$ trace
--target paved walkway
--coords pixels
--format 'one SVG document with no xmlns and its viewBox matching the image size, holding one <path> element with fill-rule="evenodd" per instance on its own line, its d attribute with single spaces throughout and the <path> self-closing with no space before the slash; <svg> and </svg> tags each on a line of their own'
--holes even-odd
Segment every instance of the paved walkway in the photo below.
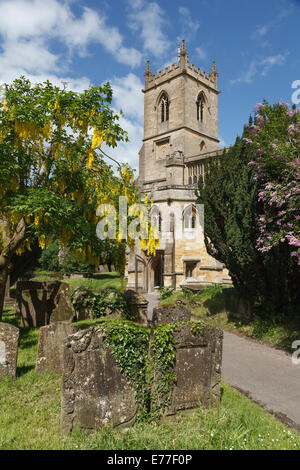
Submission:
<svg viewBox="0 0 300 470">
<path fill-rule="evenodd" d="M 294 365 L 291 359 L 291 355 L 243 337 L 224 331 L 222 374 L 224 381 L 241 391 L 269 411 L 274 413 L 280 419 L 284 421 L 300 433 L 300 365 Z M 152 293 L 145 296 L 149 302 L 148 309 L 148 318 L 151 319 L 153 308 L 159 304 L 159 295 L 156 293 Z"/>
<path fill-rule="evenodd" d="M 148 320 L 152 320 L 153 308 L 154 308 L 159 305 L 159 293 L 155 292 L 151 293 L 147 293 L 142 295 L 148 300 Z"/>
<path fill-rule="evenodd" d="M 299 432 L 300 430 L 300 365 L 294 365 L 291 359 L 291 355 L 259 343 L 224 331 L 224 333 L 222 375 L 225 382 L 245 393 L 252 399 L 260 404 L 269 411 L 273 412 L 280 418 Z"/>
</svg>

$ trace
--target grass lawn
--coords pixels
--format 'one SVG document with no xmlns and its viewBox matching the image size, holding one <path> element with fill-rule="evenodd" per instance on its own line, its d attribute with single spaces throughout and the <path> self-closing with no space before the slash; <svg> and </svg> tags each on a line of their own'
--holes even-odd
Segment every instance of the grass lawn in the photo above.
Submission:
<svg viewBox="0 0 300 470">
<path fill-rule="evenodd" d="M 75 289 L 80 286 L 87 288 L 95 292 L 99 292 L 107 287 L 114 287 L 120 290 L 121 286 L 121 280 L 117 272 L 108 272 L 106 273 L 100 273 L 92 274 L 91 277 L 81 278 L 69 278 L 63 279 L 63 282 L 67 282 L 70 286 L 71 292 Z M 46 271 L 36 271 L 31 279 L 31 280 L 38 281 L 49 281 L 57 279 L 57 277 L 55 278 L 53 274 Z"/>
<path fill-rule="evenodd" d="M 39 329 L 22 328 L 21 333 L 17 376 L 15 380 L 0 378 L 0 450 L 25 449 L 94 449 L 123 450 L 146 449 L 150 450 L 165 449 L 171 450 L 194 449 L 300 449 L 300 436 L 295 433 L 248 399 L 224 383 L 220 406 L 216 409 L 206 409 L 201 407 L 186 414 L 181 413 L 159 424 L 151 423 L 139 424 L 131 428 L 120 430 L 107 427 L 100 431 L 86 433 L 77 431 L 68 436 L 62 437 L 59 432 L 61 376 L 54 374 L 35 374 L 34 369 Z M 12 314 L 12 310 L 6 309 L 3 320 L 18 325 L 17 320 Z"/>
<path fill-rule="evenodd" d="M 272 319 L 266 320 L 256 317 L 247 323 L 239 320 L 229 321 L 225 311 L 224 295 L 222 286 L 215 285 L 208 287 L 197 293 L 177 291 L 169 297 L 161 301 L 161 305 L 169 305 L 173 304 L 178 300 L 183 301 L 188 309 L 192 312 L 193 316 L 198 318 L 213 326 L 221 327 L 225 330 L 244 335 L 270 345 L 287 351 L 291 353 L 294 351 L 291 347 L 292 343 L 300 338 L 300 325 L 299 321 L 292 319 L 285 319 L 280 321 Z"/>
</svg>

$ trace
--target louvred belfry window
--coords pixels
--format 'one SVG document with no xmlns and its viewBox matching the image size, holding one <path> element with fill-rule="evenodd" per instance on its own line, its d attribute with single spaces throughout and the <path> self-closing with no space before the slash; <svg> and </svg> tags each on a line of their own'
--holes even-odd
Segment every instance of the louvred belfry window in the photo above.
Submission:
<svg viewBox="0 0 300 470">
<path fill-rule="evenodd" d="M 161 123 L 169 120 L 169 102 L 167 96 L 164 94 L 163 94 L 160 101 Z"/>
<path fill-rule="evenodd" d="M 198 97 L 196 104 L 197 110 L 197 120 L 201 122 L 205 121 L 204 120 L 204 98 L 202 94 L 201 93 Z"/>
</svg>

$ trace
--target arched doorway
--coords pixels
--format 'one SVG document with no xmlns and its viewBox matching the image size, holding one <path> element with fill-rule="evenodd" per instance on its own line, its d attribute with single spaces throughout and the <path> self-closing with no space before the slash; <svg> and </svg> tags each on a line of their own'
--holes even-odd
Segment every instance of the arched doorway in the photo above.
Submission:
<svg viewBox="0 0 300 470">
<path fill-rule="evenodd" d="M 135 262 L 135 288 L 136 292 L 143 292 L 143 293 L 147 292 L 147 281 L 148 283 L 147 274 L 147 268 L 146 263 L 141 257 L 137 256 L 136 255 Z"/>
<path fill-rule="evenodd" d="M 163 287 L 164 283 L 164 276 L 163 278 L 164 270 L 164 254 L 163 250 L 158 250 L 155 255 L 156 256 L 152 257 L 150 265 L 149 288 L 150 293 L 152 291 L 156 288 L 160 288 Z"/>
</svg>

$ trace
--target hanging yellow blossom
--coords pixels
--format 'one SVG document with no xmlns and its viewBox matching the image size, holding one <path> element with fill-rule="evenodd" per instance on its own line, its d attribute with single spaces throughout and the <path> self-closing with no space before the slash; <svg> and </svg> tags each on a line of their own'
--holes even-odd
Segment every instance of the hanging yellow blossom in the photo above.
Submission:
<svg viewBox="0 0 300 470">
<path fill-rule="evenodd" d="M 91 149 L 88 153 L 88 159 L 86 164 L 86 168 L 88 169 L 92 169 L 94 163 L 95 157 L 93 149 L 92 151 Z"/>
<path fill-rule="evenodd" d="M 34 217 L 34 224 L 36 228 L 38 228 L 40 224 L 40 217 L 38 213 L 36 213 Z"/>
<path fill-rule="evenodd" d="M 52 134 L 52 129 L 50 123 L 46 123 L 44 126 L 43 132 L 43 136 L 47 139 L 49 139 L 49 138 Z"/>
<path fill-rule="evenodd" d="M 40 235 L 42 236 L 38 237 L 39 245 L 40 246 L 42 250 L 44 250 L 46 245 L 45 237 L 44 235 Z"/>
<path fill-rule="evenodd" d="M 93 151 L 96 147 L 100 147 L 102 145 L 103 139 L 103 135 L 101 130 L 97 128 L 94 128 L 94 131 L 92 143 L 92 149 Z"/>
</svg>

